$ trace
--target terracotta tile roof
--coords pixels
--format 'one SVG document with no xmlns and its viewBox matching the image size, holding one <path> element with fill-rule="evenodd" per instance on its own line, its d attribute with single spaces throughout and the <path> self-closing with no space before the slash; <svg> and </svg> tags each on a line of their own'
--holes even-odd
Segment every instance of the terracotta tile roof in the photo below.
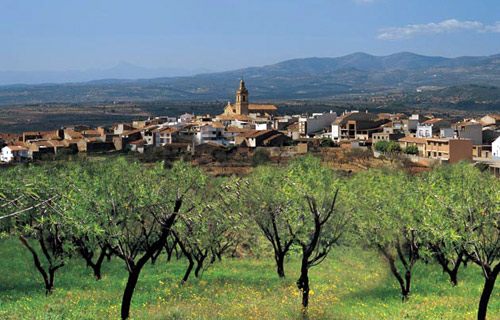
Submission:
<svg viewBox="0 0 500 320">
<path fill-rule="evenodd" d="M 241 133 L 249 131 L 251 129 L 245 128 L 231 127 L 227 127 L 225 131 L 231 133 L 236 133 L 240 132 Z"/>
<path fill-rule="evenodd" d="M 152 132 L 159 133 L 174 133 L 180 130 L 177 128 L 170 127 L 166 126 L 168 127 L 162 127 L 152 130 Z"/>
<path fill-rule="evenodd" d="M 12 145 L 8 145 L 10 146 L 5 146 L 8 148 L 12 150 L 13 151 L 27 151 L 28 149 L 24 147 L 20 146 Z"/>
<path fill-rule="evenodd" d="M 444 119 L 439 118 L 435 118 L 433 119 L 432 119 L 422 122 L 422 124 L 434 124 L 439 122 L 443 120 Z"/>
<path fill-rule="evenodd" d="M 225 127 L 222 123 L 215 121 L 214 120 L 211 124 L 212 127 L 217 128 L 223 128 Z"/>
<path fill-rule="evenodd" d="M 57 140 L 61 139 L 58 134 L 52 133 L 42 134 L 42 139 L 47 140 Z"/>
<path fill-rule="evenodd" d="M 216 119 L 224 121 L 231 121 L 235 120 L 242 121 L 251 121 L 255 119 L 251 117 L 246 115 L 219 115 L 215 117 L 217 118 Z"/>
<path fill-rule="evenodd" d="M 5 141 L 10 140 L 20 140 L 22 138 L 22 134 L 4 133 L 0 133 L 0 138 Z"/>
<path fill-rule="evenodd" d="M 32 136 L 41 136 L 42 134 L 42 132 L 34 131 L 30 131 L 32 132 L 23 132 L 23 134 L 29 136 L 27 135 Z"/>
<path fill-rule="evenodd" d="M 458 123 L 452 125 L 458 127 L 473 125 L 477 125 L 482 123 L 477 122 L 465 121 L 461 122 Z"/>
<path fill-rule="evenodd" d="M 64 145 L 63 141 L 59 140 L 50 140 L 49 143 L 50 143 L 55 147 L 65 147 L 65 143 Z"/>
<path fill-rule="evenodd" d="M 35 145 L 39 147 L 53 148 L 55 146 L 48 141 L 37 141 L 33 143 Z"/>
<path fill-rule="evenodd" d="M 257 104 L 249 104 L 248 108 L 249 112 L 264 111 L 277 111 L 277 107 L 273 105 Z M 230 105 L 230 106 L 233 112 L 236 112 L 236 106 L 233 104 Z"/>
<path fill-rule="evenodd" d="M 273 105 L 266 105 L 254 104 L 250 104 L 248 108 L 249 108 L 249 111 L 258 110 L 275 111 L 277 110 L 277 107 Z"/>
<path fill-rule="evenodd" d="M 64 133 L 70 137 L 72 139 L 81 139 L 85 137 L 80 133 L 73 130 L 71 130 L 67 129 L 69 130 L 64 130 Z"/>
<path fill-rule="evenodd" d="M 247 132 L 243 133 L 237 136 L 239 137 L 252 138 L 256 138 L 262 135 L 268 134 L 270 132 L 275 130 L 250 130 Z"/>
<path fill-rule="evenodd" d="M 141 129 L 136 129 L 134 130 L 126 131 L 122 134 L 125 135 L 130 135 L 138 133 L 142 132 L 141 131 Z"/>
<path fill-rule="evenodd" d="M 87 135 L 102 135 L 102 131 L 96 130 L 86 130 L 82 132 L 84 133 L 82 134 Z"/>
<path fill-rule="evenodd" d="M 194 127 L 198 126 L 200 124 L 194 123 L 190 122 L 192 123 L 188 123 L 184 125 L 183 124 L 183 128 L 187 128 Z"/>
<path fill-rule="evenodd" d="M 157 125 L 149 125 L 142 128 L 143 131 L 151 131 L 156 129 L 160 127 Z"/>
<path fill-rule="evenodd" d="M 379 113 L 377 114 L 378 118 L 385 119 L 389 119 L 391 118 L 391 114 L 389 113 Z"/>
<path fill-rule="evenodd" d="M 426 138 L 408 137 L 405 137 L 401 138 L 397 141 L 404 142 L 409 142 L 420 143 L 424 143 L 428 140 Z"/>
<path fill-rule="evenodd" d="M 91 142 L 103 142 L 102 137 L 89 137 L 85 138 L 86 141 Z"/>
</svg>

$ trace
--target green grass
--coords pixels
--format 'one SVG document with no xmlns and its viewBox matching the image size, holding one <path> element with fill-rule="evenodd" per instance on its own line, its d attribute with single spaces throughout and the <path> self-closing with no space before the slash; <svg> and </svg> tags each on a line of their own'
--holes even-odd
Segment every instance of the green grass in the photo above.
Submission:
<svg viewBox="0 0 500 320">
<path fill-rule="evenodd" d="M 356 249 L 339 249 L 331 251 L 330 258 L 321 265 L 310 271 L 312 291 L 309 313 L 311 319 L 474 319 L 483 281 L 479 269 L 471 265 L 459 273 L 459 287 L 452 287 L 437 265 L 417 264 L 410 301 L 402 304 L 396 280 L 389 274 L 385 261 L 377 254 Z M 154 266 L 148 264 L 142 272 L 133 300 L 131 314 L 134 319 L 300 319 L 300 294 L 295 287 L 299 266 L 297 259 L 292 259 L 286 266 L 287 278 L 283 281 L 277 277 L 272 259 L 258 259 L 235 260 L 227 259 L 213 265 L 200 279 L 191 278 L 185 285 L 179 285 L 185 266 L 184 260 L 168 263 L 160 259 Z M 0 319 L 119 319 L 120 302 L 127 275 L 123 262 L 116 258 L 104 264 L 102 280 L 97 282 L 93 279 L 91 270 L 86 268 L 83 259 L 74 258 L 57 273 L 56 289 L 50 297 L 45 296 L 42 282 L 27 251 L 13 239 L 0 241 Z M 500 319 L 500 290 L 495 290 L 489 308 L 489 319 Z"/>
</svg>

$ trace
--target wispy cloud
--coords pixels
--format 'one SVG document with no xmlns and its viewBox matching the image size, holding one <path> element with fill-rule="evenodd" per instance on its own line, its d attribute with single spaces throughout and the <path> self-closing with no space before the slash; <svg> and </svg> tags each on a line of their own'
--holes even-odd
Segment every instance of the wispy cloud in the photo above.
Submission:
<svg viewBox="0 0 500 320">
<path fill-rule="evenodd" d="M 429 34 L 452 33 L 462 31 L 471 31 L 479 33 L 500 33 L 500 21 L 498 21 L 492 25 L 486 25 L 480 22 L 474 21 L 460 21 L 456 19 L 450 19 L 437 23 L 417 24 L 413 24 L 402 27 L 392 27 L 381 29 L 379 34 L 377 36 L 378 39 L 383 40 L 408 39 L 416 35 Z"/>
</svg>

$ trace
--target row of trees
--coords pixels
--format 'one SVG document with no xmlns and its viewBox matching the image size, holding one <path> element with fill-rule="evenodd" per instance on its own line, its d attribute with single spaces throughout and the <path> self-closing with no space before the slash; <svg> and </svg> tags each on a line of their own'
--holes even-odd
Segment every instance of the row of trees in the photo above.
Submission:
<svg viewBox="0 0 500 320">
<path fill-rule="evenodd" d="M 378 250 L 385 259 L 400 288 L 403 301 L 410 298 L 413 269 L 418 262 L 435 260 L 449 276 L 452 284 L 457 286 L 459 268 L 469 261 L 479 266 L 485 282 L 478 309 L 478 319 L 485 319 L 488 302 L 500 269 L 500 181 L 465 163 L 439 167 L 419 176 L 409 176 L 398 170 L 369 170 L 348 176 L 322 165 L 318 158 L 307 156 L 296 160 L 284 167 L 259 166 L 248 178 L 208 178 L 201 170 L 179 160 L 168 169 L 162 164 L 145 166 L 118 159 L 97 162 L 67 163 L 63 165 L 20 167 L 1 172 L 0 189 L 0 228 L 4 236 L 16 236 L 33 257 L 34 265 L 44 280 L 46 293 L 50 294 L 55 284 L 55 274 L 74 255 L 79 254 L 100 280 L 102 263 L 112 256 L 121 259 L 126 267 L 128 280 L 123 292 L 121 316 L 124 320 L 130 316 L 130 306 L 135 287 L 145 264 L 154 262 L 165 251 L 169 261 L 174 251 L 189 262 L 182 281 L 187 281 L 192 273 L 197 277 L 212 263 L 240 247 L 253 249 L 254 238 L 263 235 L 274 258 L 278 277 L 286 277 L 285 261 L 292 251 L 298 252 L 301 263 L 297 287 L 301 291 L 303 311 L 307 311 L 310 289 L 309 270 L 324 261 L 334 244 L 358 244 Z"/>
</svg>

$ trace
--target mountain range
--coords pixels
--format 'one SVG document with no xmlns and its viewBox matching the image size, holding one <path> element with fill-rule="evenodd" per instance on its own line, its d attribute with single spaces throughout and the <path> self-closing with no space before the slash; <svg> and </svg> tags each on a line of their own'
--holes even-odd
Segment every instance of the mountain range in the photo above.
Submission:
<svg viewBox="0 0 500 320">
<path fill-rule="evenodd" d="M 208 69 L 158 68 L 148 68 L 137 66 L 127 62 L 120 62 L 114 67 L 106 69 L 99 69 L 95 68 L 84 70 L 52 71 L 0 71 L 0 85 L 19 84 L 67 83 L 72 82 L 85 82 L 100 79 L 107 79 L 111 78 L 120 79 L 128 79 L 151 78 L 164 77 L 189 76 L 212 71 Z"/>
<path fill-rule="evenodd" d="M 79 83 L 31 85 L 13 85 L 0 87 L 0 104 L 63 102 L 87 103 L 109 101 L 183 101 L 232 100 L 240 78 L 244 77 L 250 92 L 250 98 L 257 100 L 284 99 L 326 99 L 339 95 L 380 94 L 396 92 L 413 92 L 420 87 L 447 87 L 473 84 L 477 85 L 500 86 L 500 54 L 490 56 L 449 58 L 424 56 L 408 52 L 402 52 L 386 56 L 375 56 L 364 53 L 357 53 L 335 58 L 311 58 L 295 59 L 261 67 L 253 67 L 225 72 L 205 73 L 190 76 L 164 77 L 148 79 L 131 80 L 124 76 L 119 79 L 104 79 Z"/>
</svg>

